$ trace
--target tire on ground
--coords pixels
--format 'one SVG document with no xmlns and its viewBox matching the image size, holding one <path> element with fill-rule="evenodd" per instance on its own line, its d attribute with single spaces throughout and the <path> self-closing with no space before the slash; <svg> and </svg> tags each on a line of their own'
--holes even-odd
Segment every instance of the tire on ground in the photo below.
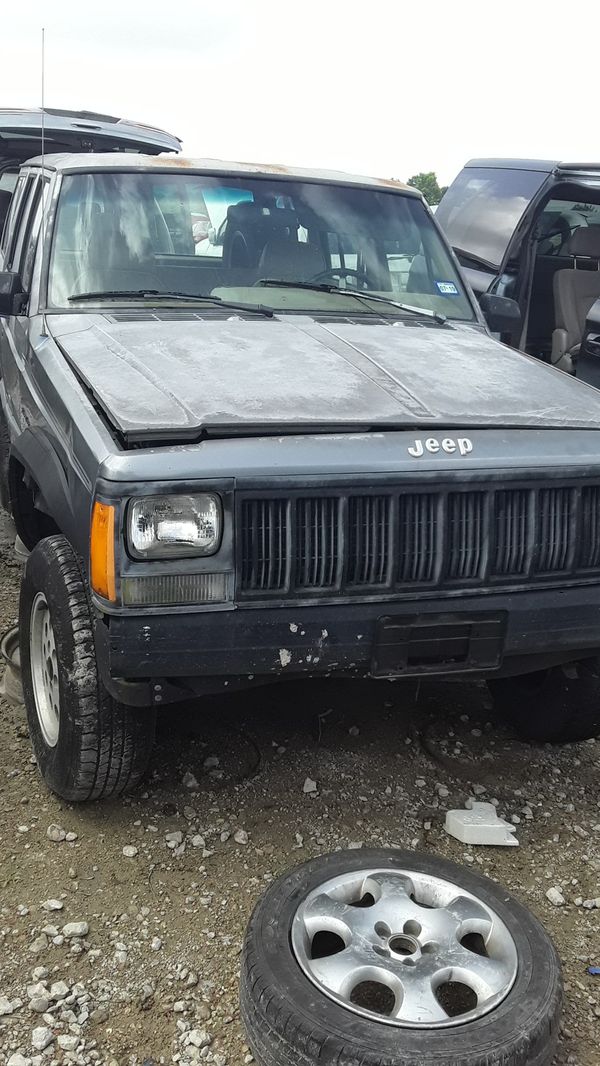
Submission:
<svg viewBox="0 0 600 1066">
<path fill-rule="evenodd" d="M 330 854 L 289 871 L 270 886 L 253 912 L 243 946 L 240 993 L 242 1017 L 250 1047 L 259 1066 L 377 1066 L 446 1066 L 450 1063 L 465 1066 L 548 1066 L 552 1062 L 558 1037 L 562 995 L 561 967 L 554 945 L 532 914 L 492 881 L 438 857 L 383 849 L 365 849 Z M 420 1028 L 400 1027 L 356 1014 L 325 995 L 305 976 L 293 953 L 290 932 L 295 912 L 309 893 L 327 880 L 358 869 L 396 869 L 428 874 L 454 882 L 486 903 L 508 926 L 518 951 L 518 970 L 515 982 L 505 999 L 487 1014 L 453 1027 Z"/>
<path fill-rule="evenodd" d="M 594 658 L 517 677 L 501 678 L 487 682 L 497 711 L 523 739 L 540 742 L 561 743 L 581 741 L 600 735 L 600 658 Z"/>
<path fill-rule="evenodd" d="M 118 703 L 106 691 L 99 678 L 96 663 L 92 612 L 87 582 L 77 557 L 65 536 L 52 536 L 39 542 L 27 560 L 22 579 L 20 602 L 20 633 L 23 691 L 32 746 L 43 778 L 52 790 L 68 801 L 85 801 L 118 794 L 134 787 L 145 773 L 154 742 L 155 712 L 153 708 L 132 708 Z M 30 636 L 33 603 L 38 592 L 44 593 L 49 609 L 57 650 L 60 713 L 57 743 L 50 747 L 43 734 L 37 711 L 32 677 Z"/>
</svg>

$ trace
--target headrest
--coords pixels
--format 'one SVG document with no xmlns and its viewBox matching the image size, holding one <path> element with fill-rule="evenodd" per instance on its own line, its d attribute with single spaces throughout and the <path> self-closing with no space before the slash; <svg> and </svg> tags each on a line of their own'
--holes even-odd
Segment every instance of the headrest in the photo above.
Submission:
<svg viewBox="0 0 600 1066">
<path fill-rule="evenodd" d="M 591 225 L 577 228 L 570 236 L 566 249 L 568 255 L 600 258 L 600 225 Z"/>
</svg>

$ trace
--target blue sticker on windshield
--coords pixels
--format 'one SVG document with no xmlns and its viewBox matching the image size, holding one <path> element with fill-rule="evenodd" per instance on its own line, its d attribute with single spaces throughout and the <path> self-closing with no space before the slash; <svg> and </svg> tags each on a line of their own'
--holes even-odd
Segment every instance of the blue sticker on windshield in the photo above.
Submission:
<svg viewBox="0 0 600 1066">
<path fill-rule="evenodd" d="M 447 281 L 436 281 L 436 285 L 439 291 L 443 295 L 459 295 L 459 291 L 457 287 L 453 282 Z"/>
</svg>

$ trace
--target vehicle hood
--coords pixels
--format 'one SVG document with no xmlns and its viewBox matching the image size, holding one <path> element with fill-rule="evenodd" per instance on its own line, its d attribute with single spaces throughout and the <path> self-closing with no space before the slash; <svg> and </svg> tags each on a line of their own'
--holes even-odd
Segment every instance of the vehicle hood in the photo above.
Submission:
<svg viewBox="0 0 600 1066">
<path fill-rule="evenodd" d="M 72 367 L 114 426 L 128 441 L 174 438 L 193 440 L 202 432 L 222 435 L 250 433 L 259 430 L 274 432 L 323 431 L 360 428 L 457 427 L 600 428 L 600 396 L 597 391 L 546 365 L 506 347 L 476 327 L 425 325 L 422 320 L 390 324 L 363 321 L 317 321 L 307 316 L 284 316 L 267 319 L 201 315 L 167 310 L 158 312 L 48 315 L 50 331 Z"/>
</svg>

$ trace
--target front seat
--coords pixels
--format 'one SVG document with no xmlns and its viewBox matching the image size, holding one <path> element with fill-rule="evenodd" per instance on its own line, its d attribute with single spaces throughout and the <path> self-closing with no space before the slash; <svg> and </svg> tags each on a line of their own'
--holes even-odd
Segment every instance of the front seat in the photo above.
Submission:
<svg viewBox="0 0 600 1066">
<path fill-rule="evenodd" d="M 554 276 L 555 328 L 552 338 L 552 364 L 570 373 L 574 371 L 573 361 L 579 351 L 585 328 L 586 319 L 593 304 L 600 296 L 600 226 L 593 225 L 586 227 L 579 227 L 571 236 L 565 248 L 565 254 L 574 256 L 575 262 L 574 268 L 557 271 Z M 577 259 L 592 260 L 596 269 L 582 269 Z"/>
<path fill-rule="evenodd" d="M 267 241 L 263 249 L 259 260 L 258 269 L 259 278 L 305 282 L 313 280 L 326 269 L 324 256 L 320 248 L 314 244 L 297 241 L 295 237 L 275 237 Z"/>
</svg>

